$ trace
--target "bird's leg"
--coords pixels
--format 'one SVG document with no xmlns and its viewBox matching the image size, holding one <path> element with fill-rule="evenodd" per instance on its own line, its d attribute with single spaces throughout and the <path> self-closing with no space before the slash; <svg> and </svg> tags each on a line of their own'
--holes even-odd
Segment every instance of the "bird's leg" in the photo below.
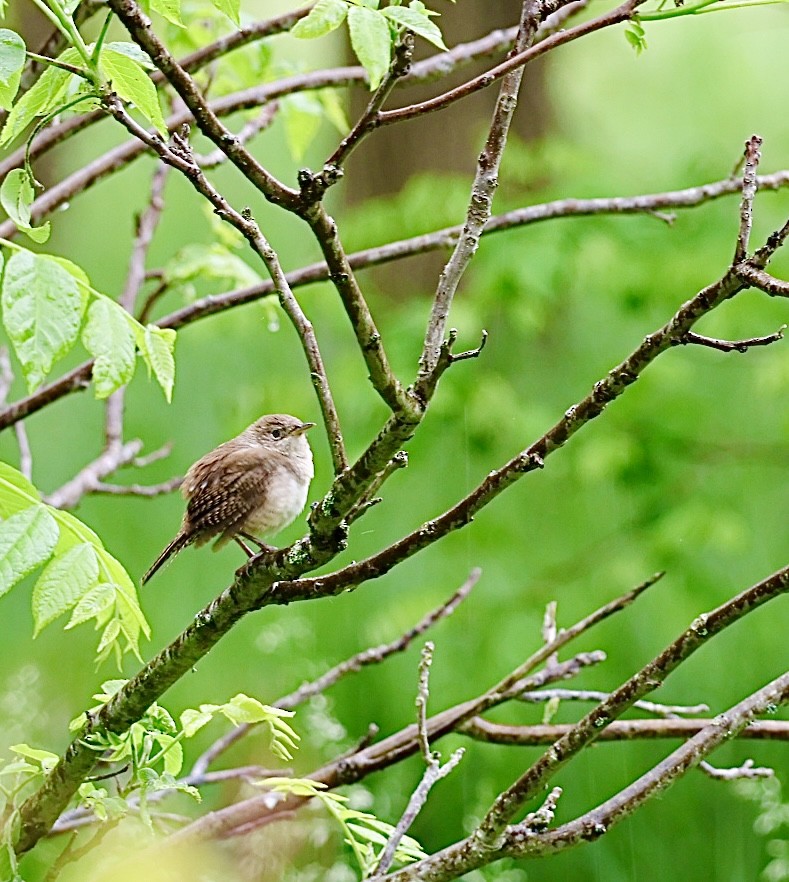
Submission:
<svg viewBox="0 0 789 882">
<path fill-rule="evenodd" d="M 237 535 L 234 538 L 247 553 L 251 558 L 253 555 L 245 544 L 237 537 L 241 536 L 258 546 L 259 550 L 270 552 L 277 550 L 276 547 L 263 542 L 256 537 L 243 531 L 239 531 Z"/>
</svg>

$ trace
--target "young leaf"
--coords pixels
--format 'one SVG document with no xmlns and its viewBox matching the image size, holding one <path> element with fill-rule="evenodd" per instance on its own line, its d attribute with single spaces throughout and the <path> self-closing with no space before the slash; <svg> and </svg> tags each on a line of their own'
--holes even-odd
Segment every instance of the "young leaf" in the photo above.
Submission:
<svg viewBox="0 0 789 882">
<path fill-rule="evenodd" d="M 123 308 L 114 302 L 102 297 L 94 300 L 89 307 L 87 319 L 82 335 L 82 340 L 85 347 L 95 359 L 92 374 L 97 399 L 105 398 L 130 381 L 134 373 L 135 365 L 135 342 L 128 315 Z"/>
<path fill-rule="evenodd" d="M 124 41 L 113 41 L 105 44 L 105 48 L 119 54 L 124 55 L 136 62 L 139 66 L 149 70 L 156 69 L 150 58 L 136 43 Z"/>
<path fill-rule="evenodd" d="M 440 30 L 436 24 L 425 14 L 414 9 L 400 6 L 389 6 L 382 11 L 385 16 L 398 25 L 412 31 L 440 49 L 446 49 Z"/>
<path fill-rule="evenodd" d="M 216 9 L 228 17 L 236 27 L 240 27 L 240 0 L 211 0 Z"/>
<path fill-rule="evenodd" d="M 115 586 L 105 582 L 101 582 L 83 594 L 75 606 L 71 617 L 64 630 L 68 630 L 92 618 L 96 618 L 113 605 L 115 597 Z"/>
<path fill-rule="evenodd" d="M 43 771 L 48 772 L 54 768 L 59 759 L 58 755 L 48 751 L 34 748 L 24 743 L 19 743 L 9 747 L 9 750 L 34 762 L 40 766 Z"/>
<path fill-rule="evenodd" d="M 170 288 L 177 290 L 181 295 L 189 299 L 195 296 L 194 281 L 216 281 L 226 287 L 248 287 L 261 283 L 261 278 L 243 259 L 229 251 L 227 247 L 216 242 L 209 245 L 188 245 L 178 251 L 165 268 L 164 280 Z"/>
<path fill-rule="evenodd" d="M 0 29 L 0 105 L 3 109 L 10 110 L 17 92 L 26 57 L 26 49 L 24 41 L 21 36 L 14 31 L 7 29 Z"/>
<path fill-rule="evenodd" d="M 365 6 L 353 6 L 348 11 L 348 22 L 352 47 L 357 57 L 367 72 L 370 90 L 376 89 L 387 72 L 390 63 L 391 51 L 390 31 L 386 20 L 382 14 Z"/>
<path fill-rule="evenodd" d="M 30 390 L 35 389 L 47 376 L 56 360 L 66 354 L 76 342 L 84 311 L 85 296 L 74 277 L 56 261 L 46 256 L 22 250 L 14 253 L 8 261 L 2 283 L 3 322 L 20 361 Z"/>
<path fill-rule="evenodd" d="M 290 32 L 293 36 L 304 39 L 318 38 L 338 28 L 344 21 L 348 12 L 348 7 L 343 0 L 318 0 L 307 16 L 298 21 Z"/>
<path fill-rule="evenodd" d="M 33 484 L 29 481 L 16 469 L 0 460 L 0 515 L 6 517 L 26 509 L 40 501 L 40 494 Z"/>
<path fill-rule="evenodd" d="M 72 547 L 63 554 L 56 557 L 49 563 L 40 576 L 33 590 L 32 603 L 35 637 L 47 625 L 72 608 L 96 585 L 99 574 L 98 562 L 94 548 L 89 544 L 80 544 Z"/>
<path fill-rule="evenodd" d="M 167 402 L 171 403 L 174 380 L 175 365 L 173 354 L 176 332 L 171 329 L 160 328 L 154 325 L 148 325 L 145 329 L 141 351 L 146 361 L 164 392 Z"/>
<path fill-rule="evenodd" d="M 39 504 L 14 514 L 0 523 L 0 596 L 5 593 L 19 581 L 47 560 L 51 555 L 57 543 L 58 535 L 57 524 L 45 506 Z"/>
<path fill-rule="evenodd" d="M 42 116 L 54 109 L 60 102 L 68 84 L 74 75 L 59 67 L 49 66 L 43 72 L 39 79 L 16 103 L 9 114 L 0 136 L 0 146 L 5 145 L 25 129 L 30 122 L 38 116 Z M 59 55 L 58 60 L 71 64 L 78 65 L 81 59 L 77 51 L 71 48 Z"/>
<path fill-rule="evenodd" d="M 126 54 L 122 54 L 107 46 L 101 54 L 101 64 L 112 85 L 113 90 L 124 100 L 133 104 L 146 119 L 150 122 L 163 137 L 167 137 L 167 129 L 162 112 L 156 87 L 143 69 Z"/>
<path fill-rule="evenodd" d="M 32 227 L 30 209 L 34 199 L 35 193 L 29 173 L 23 169 L 13 169 L 5 177 L 0 188 L 0 202 L 11 220 L 15 223 L 19 230 L 25 233 L 34 241 L 38 243 L 43 243 L 49 238 L 50 230 L 49 221 L 37 228 Z"/>
<path fill-rule="evenodd" d="M 322 106 L 315 96 L 304 93 L 295 93 L 282 99 L 280 103 L 280 113 L 284 122 L 286 137 L 291 155 L 295 161 L 300 162 L 306 150 L 314 141 L 315 136 L 320 127 L 323 110 Z"/>
<path fill-rule="evenodd" d="M 151 4 L 151 8 L 158 13 L 165 19 L 178 27 L 185 28 L 181 15 L 181 4 L 180 0 L 152 0 Z"/>
</svg>

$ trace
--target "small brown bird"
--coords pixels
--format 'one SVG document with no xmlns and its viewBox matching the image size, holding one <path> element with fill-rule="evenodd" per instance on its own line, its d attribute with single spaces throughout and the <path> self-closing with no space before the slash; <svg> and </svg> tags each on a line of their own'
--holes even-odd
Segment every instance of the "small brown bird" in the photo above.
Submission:
<svg viewBox="0 0 789 882">
<path fill-rule="evenodd" d="M 309 485 L 314 473 L 312 453 L 304 433 L 316 424 L 283 414 L 263 416 L 236 437 L 222 444 L 192 465 L 183 481 L 182 492 L 188 503 L 179 532 L 141 579 L 146 583 L 165 562 L 190 544 L 203 545 L 217 535 L 214 551 L 234 540 L 252 557 L 252 552 L 241 539 L 246 538 L 263 548 L 268 547 L 256 537 L 278 532 L 294 520 L 305 506 Z"/>
</svg>

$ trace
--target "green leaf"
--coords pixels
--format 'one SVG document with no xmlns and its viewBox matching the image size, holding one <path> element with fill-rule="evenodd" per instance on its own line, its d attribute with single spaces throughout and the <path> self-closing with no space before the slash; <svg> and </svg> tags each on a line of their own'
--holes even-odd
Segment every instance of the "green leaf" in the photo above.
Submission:
<svg viewBox="0 0 789 882">
<path fill-rule="evenodd" d="M 33 748 L 24 743 L 19 743 L 9 747 L 9 750 L 17 754 L 33 761 L 41 767 L 44 771 L 49 772 L 54 768 L 59 759 L 58 755 L 51 752 L 39 749 Z"/>
<path fill-rule="evenodd" d="M 151 9 L 156 12 L 168 21 L 180 28 L 185 28 L 181 13 L 181 4 L 180 0 L 152 0 L 151 4 Z"/>
<path fill-rule="evenodd" d="M 0 107 L 10 111 L 18 89 L 22 71 L 26 60 L 26 49 L 24 41 L 21 36 L 14 31 L 7 29 L 0 29 Z"/>
<path fill-rule="evenodd" d="M 124 41 L 113 41 L 105 44 L 105 48 L 119 54 L 124 55 L 134 61 L 140 66 L 151 71 L 156 68 L 148 55 L 135 43 Z"/>
<path fill-rule="evenodd" d="M 164 280 L 169 287 L 176 289 L 189 300 L 195 295 L 194 281 L 215 281 L 226 287 L 248 287 L 262 283 L 262 279 L 244 260 L 219 243 L 213 243 L 207 246 L 200 244 L 188 245 L 181 249 L 165 267 Z"/>
<path fill-rule="evenodd" d="M 49 221 L 37 228 L 32 227 L 30 209 L 35 197 L 34 187 L 29 173 L 23 169 L 13 169 L 5 177 L 0 188 L 0 202 L 11 220 L 15 223 L 19 230 L 25 233 L 34 241 L 38 243 L 43 243 L 49 238 L 50 226 Z"/>
<path fill-rule="evenodd" d="M 127 55 L 117 52 L 106 46 L 100 57 L 101 64 L 105 73 L 111 82 L 113 90 L 123 99 L 135 106 L 163 137 L 167 137 L 168 133 L 162 112 L 156 87 L 141 66 Z"/>
<path fill-rule="evenodd" d="M 71 617 L 64 630 L 68 630 L 84 622 L 97 617 L 113 604 L 115 597 L 115 586 L 106 582 L 101 582 L 86 592 L 79 600 L 75 606 Z"/>
<path fill-rule="evenodd" d="M 298 21 L 290 32 L 293 36 L 303 39 L 309 39 L 321 37 L 339 27 L 344 21 L 348 12 L 348 8 L 344 0 L 318 0 L 307 16 Z"/>
<path fill-rule="evenodd" d="M 164 392 L 167 403 L 171 402 L 174 382 L 175 364 L 173 354 L 176 332 L 171 329 L 160 328 L 154 325 L 148 325 L 145 329 L 141 350 L 148 366 L 156 378 Z"/>
<path fill-rule="evenodd" d="M 98 561 L 94 547 L 89 543 L 72 546 L 68 551 L 54 558 L 43 571 L 33 590 L 32 605 L 34 624 L 34 636 L 38 635 L 43 628 L 72 608 L 96 585 L 99 575 Z"/>
<path fill-rule="evenodd" d="M 391 42 L 390 33 L 386 18 L 380 13 L 369 8 L 361 6 L 352 6 L 348 12 L 348 20 L 352 49 L 367 72 L 370 90 L 375 90 L 389 69 L 391 54 Z"/>
<path fill-rule="evenodd" d="M 441 49 L 446 49 L 441 32 L 437 25 L 424 14 L 415 9 L 399 6 L 389 6 L 382 11 L 383 15 L 400 26 L 406 28 Z"/>
<path fill-rule="evenodd" d="M 83 345 L 95 359 L 92 374 L 97 399 L 106 398 L 131 380 L 135 370 L 135 339 L 130 325 L 128 313 L 116 303 L 102 297 L 94 300 L 89 307 L 87 319 L 82 335 Z"/>
<path fill-rule="evenodd" d="M 236 27 L 240 27 L 240 0 L 210 0 L 216 9 L 228 17 Z"/>
<path fill-rule="evenodd" d="M 4 517 L 26 509 L 40 501 L 40 494 L 33 484 L 16 469 L 4 462 L 0 461 L 0 514 Z"/>
<path fill-rule="evenodd" d="M 214 715 L 213 712 L 202 710 L 190 709 L 183 710 L 180 716 L 181 725 L 186 738 L 191 737 L 198 731 L 211 721 Z"/>
<path fill-rule="evenodd" d="M 243 693 L 239 693 L 219 709 L 232 722 L 236 724 L 261 722 L 272 718 L 293 717 L 295 712 L 288 711 L 262 704 L 261 702 Z"/>
<path fill-rule="evenodd" d="M 8 261 L 3 278 L 2 287 L 3 322 L 19 359 L 30 390 L 35 389 L 47 376 L 56 360 L 66 354 L 76 342 L 84 311 L 85 296 L 73 276 L 57 262 L 45 256 L 22 250 L 14 253 Z"/>
<path fill-rule="evenodd" d="M 323 107 L 325 117 L 341 134 L 345 134 L 351 129 L 341 99 L 337 90 L 333 89 L 322 89 L 317 92 L 317 96 Z"/>
<path fill-rule="evenodd" d="M 280 113 L 282 117 L 289 149 L 292 157 L 297 162 L 301 161 L 307 149 L 313 142 L 320 127 L 323 110 L 322 106 L 315 96 L 304 93 L 295 93 L 280 100 Z"/>
<path fill-rule="evenodd" d="M 58 539 L 58 526 L 44 505 L 34 505 L 7 518 L 0 525 L 0 596 L 5 593 L 15 584 L 43 563 L 51 556 Z"/>
<path fill-rule="evenodd" d="M 637 55 L 641 54 L 647 47 L 644 28 L 637 19 L 633 19 L 628 27 L 625 31 L 625 38 L 635 50 Z"/>
<path fill-rule="evenodd" d="M 76 76 L 58 67 L 48 66 L 37 81 L 16 103 L 9 114 L 0 136 L 0 146 L 9 142 L 28 126 L 32 120 L 48 113 L 60 104 L 68 83 Z M 70 64 L 79 64 L 81 59 L 76 49 L 67 49 L 57 59 Z"/>
</svg>

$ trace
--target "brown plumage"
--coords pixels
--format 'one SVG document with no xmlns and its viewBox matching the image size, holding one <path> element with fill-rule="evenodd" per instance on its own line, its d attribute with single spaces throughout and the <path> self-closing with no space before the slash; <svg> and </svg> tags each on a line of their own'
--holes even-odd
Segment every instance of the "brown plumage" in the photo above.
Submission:
<svg viewBox="0 0 789 882">
<path fill-rule="evenodd" d="M 234 540 L 250 555 L 242 537 L 265 547 L 256 537 L 278 532 L 290 523 L 303 510 L 313 472 L 312 454 L 304 433 L 314 425 L 285 414 L 263 416 L 239 435 L 202 457 L 187 472 L 181 489 L 188 504 L 179 532 L 142 578 L 143 585 L 173 556 L 190 544 L 202 545 L 216 537 L 215 550 Z"/>
</svg>

